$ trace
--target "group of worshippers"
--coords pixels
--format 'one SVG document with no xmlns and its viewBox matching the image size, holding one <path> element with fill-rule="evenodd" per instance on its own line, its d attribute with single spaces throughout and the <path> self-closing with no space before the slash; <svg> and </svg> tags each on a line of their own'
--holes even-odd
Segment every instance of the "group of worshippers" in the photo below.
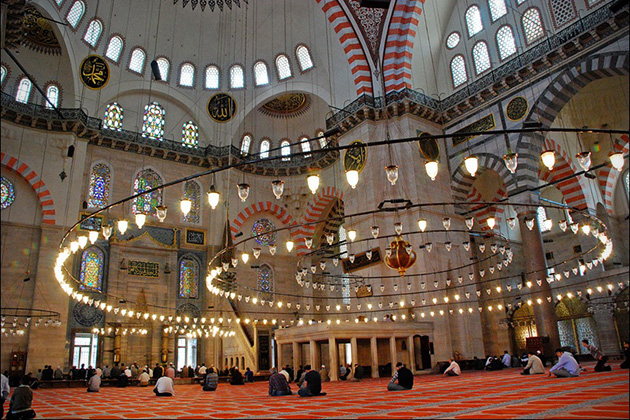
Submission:
<svg viewBox="0 0 630 420">
<path fill-rule="evenodd" d="M 322 375 L 310 365 L 306 365 L 298 371 L 300 377 L 296 382 L 299 388 L 297 394 L 301 397 L 310 397 L 327 395 L 322 390 Z M 286 368 L 279 372 L 275 367 L 270 370 L 272 374 L 269 379 L 269 390 L 268 392 L 270 396 L 277 396 L 292 395 L 293 393 L 290 387 L 291 378 Z M 322 370 L 325 370 L 325 366 L 322 366 Z"/>
</svg>

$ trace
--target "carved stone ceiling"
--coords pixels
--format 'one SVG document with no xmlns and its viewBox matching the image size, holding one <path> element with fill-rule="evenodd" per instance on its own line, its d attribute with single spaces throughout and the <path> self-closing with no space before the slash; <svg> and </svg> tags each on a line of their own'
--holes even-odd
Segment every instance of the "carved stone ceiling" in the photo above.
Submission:
<svg viewBox="0 0 630 420">
<path fill-rule="evenodd" d="M 302 93 L 288 93 L 277 97 L 267 102 L 257 109 L 267 116 L 278 118 L 292 118 L 304 114 L 310 107 L 311 103 L 311 99 L 309 95 Z"/>
</svg>

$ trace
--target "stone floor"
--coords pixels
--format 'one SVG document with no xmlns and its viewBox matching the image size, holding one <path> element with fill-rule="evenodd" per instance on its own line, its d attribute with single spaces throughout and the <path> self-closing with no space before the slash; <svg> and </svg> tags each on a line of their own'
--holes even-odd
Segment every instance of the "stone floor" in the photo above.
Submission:
<svg viewBox="0 0 630 420">
<path fill-rule="evenodd" d="M 155 397 L 150 388 L 103 388 L 100 393 L 87 393 L 82 389 L 44 389 L 35 391 L 34 406 L 39 418 L 89 418 L 108 419 L 131 418 L 304 418 L 571 418 L 629 418 L 629 372 L 614 366 L 612 372 L 594 373 L 591 364 L 586 364 L 587 371 L 577 378 L 557 379 L 541 375 L 521 376 L 518 369 L 510 369 L 499 372 L 466 372 L 459 378 L 434 375 L 416 377 L 413 391 L 388 393 L 385 389 L 388 379 L 372 379 L 357 383 L 343 382 L 325 383 L 322 388 L 329 395 L 315 398 L 302 398 L 295 396 L 267 397 L 267 383 L 258 383 L 236 386 L 221 384 L 216 392 L 203 392 L 198 384 L 176 386 L 174 398 Z"/>
</svg>

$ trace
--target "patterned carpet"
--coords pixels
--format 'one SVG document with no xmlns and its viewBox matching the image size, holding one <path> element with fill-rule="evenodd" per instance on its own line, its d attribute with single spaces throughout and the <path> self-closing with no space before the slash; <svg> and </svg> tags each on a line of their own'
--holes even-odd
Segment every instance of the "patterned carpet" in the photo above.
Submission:
<svg viewBox="0 0 630 420">
<path fill-rule="evenodd" d="M 100 393 L 87 393 L 82 389 L 47 389 L 35 391 L 34 406 L 39 418 L 89 418 L 108 419 L 131 418 L 284 418 L 454 418 L 629 418 L 629 383 L 628 371 L 614 367 L 612 372 L 594 373 L 591 364 L 585 364 L 588 370 L 578 378 L 554 379 L 542 375 L 522 376 L 519 369 L 510 369 L 499 372 L 464 372 L 462 377 L 444 377 L 440 375 L 416 376 L 413 391 L 388 393 L 385 389 L 388 379 L 370 379 L 360 383 L 350 382 L 325 383 L 322 388 L 329 395 L 315 398 L 301 398 L 296 396 L 268 397 L 266 382 L 235 386 L 220 384 L 217 392 L 203 392 L 198 385 L 176 385 L 174 398 L 155 397 L 150 388 L 102 388 Z"/>
</svg>

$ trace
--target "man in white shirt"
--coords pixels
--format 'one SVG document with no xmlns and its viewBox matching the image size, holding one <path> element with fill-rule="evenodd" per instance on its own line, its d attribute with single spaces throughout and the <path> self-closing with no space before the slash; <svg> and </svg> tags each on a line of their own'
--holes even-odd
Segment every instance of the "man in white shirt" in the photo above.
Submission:
<svg viewBox="0 0 630 420">
<path fill-rule="evenodd" d="M 507 352 L 509 351 L 505 350 L 504 353 L 502 360 L 503 365 L 508 368 L 512 367 L 511 366 L 511 359 L 512 361 L 511 355 Z"/>
<path fill-rule="evenodd" d="M 87 392 L 99 392 L 100 390 L 101 381 L 101 377 L 97 372 L 93 371 L 93 375 L 91 375 L 89 380 L 88 381 L 88 385 Z"/>
<path fill-rule="evenodd" d="M 157 381 L 155 387 L 152 391 L 158 396 L 174 396 L 174 383 L 172 379 L 167 376 L 161 376 Z"/>
<path fill-rule="evenodd" d="M 143 387 L 147 387 L 149 384 L 150 376 L 147 372 L 146 367 L 141 374 L 139 376 L 140 386 Z"/>
<path fill-rule="evenodd" d="M 124 374 L 129 378 L 133 377 L 132 376 L 132 372 L 131 369 L 127 366 L 125 370 L 124 369 Z"/>
<path fill-rule="evenodd" d="M 449 360 L 450 364 L 448 368 L 445 370 L 444 375 L 447 376 L 459 376 L 461 375 L 461 371 L 460 367 L 457 362 L 453 361 L 455 360 L 451 358 Z"/>
<path fill-rule="evenodd" d="M 199 368 L 199 376 L 205 377 L 207 370 L 207 369 L 204 363 L 202 363 L 202 364 Z"/>
</svg>

